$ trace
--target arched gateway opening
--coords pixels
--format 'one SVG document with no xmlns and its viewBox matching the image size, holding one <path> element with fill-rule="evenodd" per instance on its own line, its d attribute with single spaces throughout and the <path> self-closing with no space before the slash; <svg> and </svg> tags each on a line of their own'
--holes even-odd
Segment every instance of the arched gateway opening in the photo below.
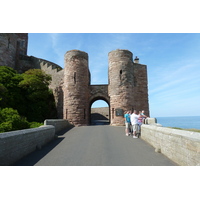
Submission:
<svg viewBox="0 0 200 200">
<path fill-rule="evenodd" d="M 102 98 L 96 98 L 92 100 L 90 104 L 90 125 L 109 125 L 110 123 L 110 109 L 109 102 Z"/>
</svg>

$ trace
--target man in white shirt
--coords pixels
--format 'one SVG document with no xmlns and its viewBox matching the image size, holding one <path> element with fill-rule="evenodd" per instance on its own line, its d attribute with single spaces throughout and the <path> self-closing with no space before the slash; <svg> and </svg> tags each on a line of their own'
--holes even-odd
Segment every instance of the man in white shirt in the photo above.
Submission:
<svg viewBox="0 0 200 200">
<path fill-rule="evenodd" d="M 137 115 L 137 111 L 135 109 L 133 113 L 131 116 L 131 121 L 133 132 L 133 138 L 138 138 L 136 135 L 137 129 L 138 131 L 138 119 L 140 115 Z"/>
</svg>

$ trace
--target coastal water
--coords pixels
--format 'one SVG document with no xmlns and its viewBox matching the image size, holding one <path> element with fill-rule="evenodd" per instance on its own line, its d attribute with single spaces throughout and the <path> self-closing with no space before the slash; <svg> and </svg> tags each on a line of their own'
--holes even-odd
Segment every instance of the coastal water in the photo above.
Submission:
<svg viewBox="0 0 200 200">
<path fill-rule="evenodd" d="M 200 129 L 200 116 L 183 116 L 179 117 L 156 117 L 157 121 L 157 123 L 158 123 L 165 127 L 174 127 L 183 128 L 190 129 L 188 128 Z"/>
</svg>

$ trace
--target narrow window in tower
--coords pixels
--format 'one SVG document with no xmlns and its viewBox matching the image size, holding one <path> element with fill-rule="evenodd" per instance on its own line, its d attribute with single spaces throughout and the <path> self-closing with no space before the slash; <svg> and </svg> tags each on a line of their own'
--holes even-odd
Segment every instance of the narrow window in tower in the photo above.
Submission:
<svg viewBox="0 0 200 200">
<path fill-rule="evenodd" d="M 66 116 L 66 120 L 67 119 L 68 109 L 66 109 L 66 114 L 65 112 Z"/>
<path fill-rule="evenodd" d="M 23 41 L 19 41 L 19 45 L 21 49 L 23 46 Z"/>
<path fill-rule="evenodd" d="M 120 70 L 120 79 L 121 81 L 122 74 L 122 70 Z"/>
<path fill-rule="evenodd" d="M 74 78 L 73 76 L 74 80 L 74 84 L 76 84 L 76 72 L 74 72 Z"/>
<path fill-rule="evenodd" d="M 134 78 L 134 87 L 138 86 L 137 85 L 137 81 L 135 76 Z"/>
<path fill-rule="evenodd" d="M 9 48 L 10 42 L 10 38 L 8 38 L 8 50 Z"/>
<path fill-rule="evenodd" d="M 112 108 L 112 119 L 114 119 L 114 108 Z"/>
<path fill-rule="evenodd" d="M 84 119 L 86 119 L 86 113 L 84 108 Z"/>
<path fill-rule="evenodd" d="M 24 51 L 22 50 L 20 50 L 19 53 L 21 55 L 25 55 Z"/>
</svg>

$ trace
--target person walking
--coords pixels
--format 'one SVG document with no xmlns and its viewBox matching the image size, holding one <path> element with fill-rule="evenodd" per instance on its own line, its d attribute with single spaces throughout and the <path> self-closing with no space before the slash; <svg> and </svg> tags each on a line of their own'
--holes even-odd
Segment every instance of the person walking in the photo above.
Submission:
<svg viewBox="0 0 200 200">
<path fill-rule="evenodd" d="M 131 125 L 130 114 L 128 110 L 124 116 L 125 120 L 125 130 L 126 136 L 129 136 L 131 133 L 131 126 L 130 128 Z"/>
<path fill-rule="evenodd" d="M 136 134 L 138 131 L 138 118 L 141 116 L 137 115 L 137 111 L 135 110 L 134 110 L 131 116 L 131 121 L 133 132 L 133 138 L 138 138 L 136 135 Z"/>
</svg>

